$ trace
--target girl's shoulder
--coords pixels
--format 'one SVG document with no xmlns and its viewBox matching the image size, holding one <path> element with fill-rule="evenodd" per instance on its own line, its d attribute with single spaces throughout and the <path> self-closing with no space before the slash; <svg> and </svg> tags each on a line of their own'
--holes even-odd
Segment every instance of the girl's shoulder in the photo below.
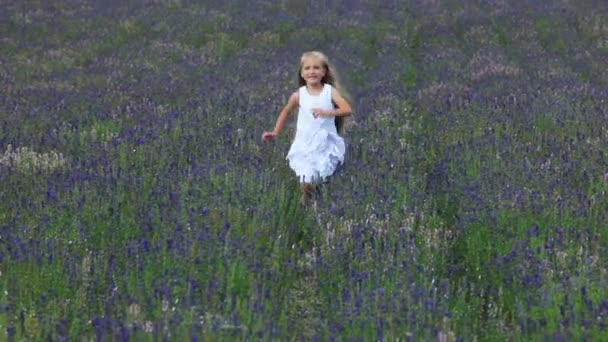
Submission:
<svg viewBox="0 0 608 342">
<path fill-rule="evenodd" d="M 290 96 L 290 100 L 296 101 L 296 103 L 299 102 L 300 94 L 300 89 L 297 89 L 299 90 L 293 92 Z"/>
</svg>

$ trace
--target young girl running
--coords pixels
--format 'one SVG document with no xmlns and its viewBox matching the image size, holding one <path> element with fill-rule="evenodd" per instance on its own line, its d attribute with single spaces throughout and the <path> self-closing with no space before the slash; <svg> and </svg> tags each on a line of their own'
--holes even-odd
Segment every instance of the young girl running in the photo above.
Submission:
<svg viewBox="0 0 608 342">
<path fill-rule="evenodd" d="M 305 205 L 311 200 L 316 185 L 324 180 L 333 173 L 339 164 L 344 163 L 345 143 L 341 135 L 345 116 L 351 115 L 351 107 L 341 93 L 334 68 L 330 65 L 327 58 L 323 53 L 316 51 L 310 51 L 303 54 L 301 58 L 298 75 L 299 89 L 291 95 L 287 103 L 280 112 L 273 131 L 263 133 L 262 137 L 263 141 L 271 140 L 279 134 L 289 114 L 298 107 L 296 134 L 288 153 L 287 158 L 289 165 L 294 171 L 300 180 L 302 191 L 302 201 Z"/>
</svg>

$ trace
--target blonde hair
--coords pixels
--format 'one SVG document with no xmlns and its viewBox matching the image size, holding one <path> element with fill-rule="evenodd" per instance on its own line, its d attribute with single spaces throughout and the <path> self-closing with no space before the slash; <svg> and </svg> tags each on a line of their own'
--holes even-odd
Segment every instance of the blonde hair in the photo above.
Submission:
<svg viewBox="0 0 608 342">
<path fill-rule="evenodd" d="M 300 63 L 298 71 L 298 86 L 305 86 L 306 82 L 301 75 L 302 67 L 305 61 L 310 58 L 318 59 L 322 64 L 325 70 L 325 75 L 322 79 L 321 82 L 325 84 L 329 84 L 337 90 L 346 100 L 350 102 L 350 96 L 346 93 L 339 80 L 339 78 L 335 69 L 330 63 L 326 55 L 318 51 L 309 51 L 303 53 L 300 59 Z M 339 134 L 342 134 L 344 130 L 344 124 L 345 118 L 342 116 L 335 116 L 335 122 L 336 128 Z M 335 102 L 333 106 L 336 106 Z"/>
</svg>

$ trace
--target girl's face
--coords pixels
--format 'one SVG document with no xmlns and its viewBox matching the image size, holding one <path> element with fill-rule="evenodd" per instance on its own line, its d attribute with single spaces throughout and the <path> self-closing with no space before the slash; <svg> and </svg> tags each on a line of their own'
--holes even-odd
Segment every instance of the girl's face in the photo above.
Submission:
<svg viewBox="0 0 608 342">
<path fill-rule="evenodd" d="M 316 85 L 320 84 L 322 80 L 326 73 L 326 70 L 324 66 L 322 61 L 316 58 L 306 58 L 303 62 L 301 66 L 301 73 L 300 71 L 301 76 L 305 81 L 307 85 Z"/>
</svg>

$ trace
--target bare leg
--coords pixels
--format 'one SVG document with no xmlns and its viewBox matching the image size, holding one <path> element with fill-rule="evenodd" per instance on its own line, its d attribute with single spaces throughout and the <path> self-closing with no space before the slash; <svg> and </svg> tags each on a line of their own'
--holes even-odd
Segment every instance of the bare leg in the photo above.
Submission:
<svg viewBox="0 0 608 342">
<path fill-rule="evenodd" d="M 302 183 L 301 186 L 301 201 L 302 205 L 307 206 L 311 204 L 313 202 L 315 189 L 314 185 L 310 183 Z"/>
</svg>

